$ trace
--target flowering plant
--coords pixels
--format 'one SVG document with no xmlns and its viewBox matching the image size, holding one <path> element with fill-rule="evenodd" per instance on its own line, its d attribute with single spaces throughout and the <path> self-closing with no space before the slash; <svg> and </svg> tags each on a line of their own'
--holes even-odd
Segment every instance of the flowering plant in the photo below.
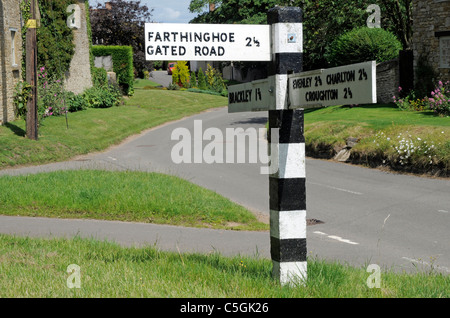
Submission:
<svg viewBox="0 0 450 318">
<path fill-rule="evenodd" d="M 53 116 L 63 115 L 67 112 L 64 101 L 65 93 L 62 81 L 60 79 L 56 79 L 49 77 L 44 67 L 39 68 L 38 76 L 38 112 L 42 119 L 43 118 Z"/>
<path fill-rule="evenodd" d="M 393 102 L 397 105 L 397 107 L 403 110 L 407 110 L 422 111 L 426 109 L 428 105 L 427 104 L 425 99 L 421 99 L 416 97 L 414 91 L 411 91 L 408 95 L 403 98 L 397 97 L 394 94 L 393 98 Z M 399 94 L 401 94 L 403 90 L 401 86 L 398 89 Z"/>
<path fill-rule="evenodd" d="M 428 138 L 423 136 L 419 137 L 411 135 L 408 131 L 395 134 L 387 134 L 382 131 L 378 131 L 374 137 L 373 142 L 378 148 L 388 155 L 386 157 L 383 161 L 383 163 L 405 166 L 421 163 L 423 167 L 431 167 L 440 161 L 437 150 L 441 145 L 440 141 L 428 140 Z M 442 136 L 444 136 L 444 131 L 442 131 Z"/>
<path fill-rule="evenodd" d="M 450 114 L 450 88 L 449 81 L 445 82 L 439 81 L 436 88 L 431 92 L 431 97 L 426 97 L 426 101 L 430 109 L 436 113 L 440 115 L 449 116 Z"/>
</svg>

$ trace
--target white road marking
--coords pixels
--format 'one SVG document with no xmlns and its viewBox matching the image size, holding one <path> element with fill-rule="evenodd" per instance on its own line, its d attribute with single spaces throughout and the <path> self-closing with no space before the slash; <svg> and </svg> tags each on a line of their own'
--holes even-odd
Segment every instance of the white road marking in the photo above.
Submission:
<svg viewBox="0 0 450 318">
<path fill-rule="evenodd" d="M 318 231 L 312 232 L 315 234 L 326 236 L 331 239 L 333 239 L 343 243 L 345 243 L 353 245 L 359 245 L 359 243 L 351 241 L 347 239 L 342 239 L 344 238 L 334 235 L 329 235 L 325 233 Z"/>
<path fill-rule="evenodd" d="M 443 270 L 449 273 L 450 273 L 450 268 L 443 266 L 435 265 L 428 263 L 424 261 L 411 258 L 406 257 L 402 257 L 402 259 L 404 259 L 413 263 L 416 263 L 424 265 L 431 267 L 433 267 L 437 269 Z"/>
<path fill-rule="evenodd" d="M 443 210 L 438 210 L 438 212 L 445 213 L 449 213 L 449 211 Z"/>
<path fill-rule="evenodd" d="M 308 182 L 309 183 L 315 185 L 326 187 L 335 190 L 345 192 L 357 195 L 363 195 L 363 193 L 346 189 L 336 187 L 322 184 L 318 183 Z"/>
<path fill-rule="evenodd" d="M 109 156 L 108 157 L 108 158 L 114 161 L 118 160 L 117 159 L 113 157 Z"/>
</svg>

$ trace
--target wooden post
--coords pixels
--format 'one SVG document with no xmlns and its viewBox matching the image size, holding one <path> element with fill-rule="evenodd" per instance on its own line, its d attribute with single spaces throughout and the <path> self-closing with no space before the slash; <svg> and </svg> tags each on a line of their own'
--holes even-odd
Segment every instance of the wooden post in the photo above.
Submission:
<svg viewBox="0 0 450 318">
<path fill-rule="evenodd" d="M 26 134 L 29 139 L 36 140 L 38 139 L 38 129 L 37 106 L 37 50 L 36 27 L 37 27 L 36 16 L 37 4 L 35 0 L 30 0 L 30 12 L 31 18 L 27 22 L 26 47 L 26 80 L 31 86 L 31 95 L 28 101 L 27 105 L 26 128 Z"/>
</svg>

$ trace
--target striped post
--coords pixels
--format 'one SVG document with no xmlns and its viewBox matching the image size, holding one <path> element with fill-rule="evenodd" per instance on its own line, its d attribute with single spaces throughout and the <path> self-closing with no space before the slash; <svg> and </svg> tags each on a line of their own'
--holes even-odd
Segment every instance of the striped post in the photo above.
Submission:
<svg viewBox="0 0 450 318">
<path fill-rule="evenodd" d="M 276 7 L 268 11 L 268 22 L 271 26 L 272 34 L 272 62 L 269 69 L 269 75 L 275 75 L 275 84 L 276 104 L 269 111 L 269 138 L 271 153 L 271 162 L 278 162 L 278 171 L 269 175 L 271 256 L 273 264 L 273 275 L 282 284 L 305 283 L 307 277 L 306 220 L 305 154 L 303 109 L 290 110 L 287 101 L 287 92 L 288 74 L 301 72 L 303 61 L 302 9 L 295 7 Z"/>
</svg>

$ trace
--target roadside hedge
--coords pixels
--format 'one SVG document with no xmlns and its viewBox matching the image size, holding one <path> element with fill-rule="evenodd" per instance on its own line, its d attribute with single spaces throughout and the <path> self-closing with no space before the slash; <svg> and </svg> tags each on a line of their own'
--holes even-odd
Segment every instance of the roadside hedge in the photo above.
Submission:
<svg viewBox="0 0 450 318">
<path fill-rule="evenodd" d="M 325 57 L 330 66 L 334 67 L 368 61 L 376 60 L 378 63 L 397 58 L 402 47 L 401 43 L 397 39 L 394 34 L 386 30 L 379 28 L 374 28 L 363 27 L 359 28 L 356 28 L 339 36 L 327 48 Z"/>
<path fill-rule="evenodd" d="M 133 82 L 134 84 L 133 59 L 133 52 L 131 46 L 105 46 L 97 45 L 92 47 L 92 52 L 94 57 L 105 56 L 111 56 L 113 63 L 113 71 L 117 74 L 118 83 L 123 91 L 124 94 L 129 96 L 133 95 L 134 91 Z"/>
</svg>

